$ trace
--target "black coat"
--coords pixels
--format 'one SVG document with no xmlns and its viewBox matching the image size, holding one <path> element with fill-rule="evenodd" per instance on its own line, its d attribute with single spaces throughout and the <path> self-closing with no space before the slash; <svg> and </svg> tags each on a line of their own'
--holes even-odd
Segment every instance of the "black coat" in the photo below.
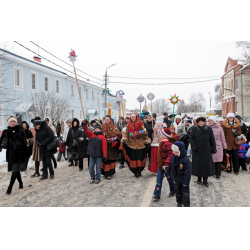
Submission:
<svg viewBox="0 0 250 250">
<path fill-rule="evenodd" d="M 190 137 L 190 141 L 192 152 L 192 175 L 194 175 L 200 177 L 204 177 L 213 176 L 214 174 L 214 168 L 213 164 L 212 153 L 216 153 L 216 145 L 214 135 L 211 127 L 210 127 L 206 125 L 201 129 L 197 126 L 192 128 L 191 131 Z"/>
<path fill-rule="evenodd" d="M 145 126 L 147 133 L 148 131 L 148 136 L 151 140 L 152 143 L 153 137 L 153 131 L 154 133 L 153 128 L 155 124 L 155 122 L 153 122 L 153 127 L 152 124 L 152 120 L 151 122 L 147 121 L 146 122 L 145 124 L 144 122 L 144 126 Z"/>
<path fill-rule="evenodd" d="M 23 121 L 22 124 L 25 123 L 26 124 L 26 128 L 28 128 L 24 130 L 25 134 L 26 141 L 27 140 L 33 138 L 33 134 L 32 133 L 29 129 L 29 126 L 27 122 L 25 121 Z M 32 155 L 32 151 L 33 145 L 32 145 L 28 146 L 28 148 L 30 153 L 29 157 L 30 156 Z"/>
<path fill-rule="evenodd" d="M 54 138 L 54 133 L 52 129 L 48 126 L 46 121 L 42 121 L 41 125 L 39 130 L 36 129 L 36 141 L 37 145 L 40 149 L 40 154 L 42 158 L 50 156 L 56 153 L 57 151 L 56 147 L 55 149 L 47 150 L 47 145 L 52 142 L 53 142 Z"/>
<path fill-rule="evenodd" d="M 23 130 L 20 125 L 16 125 L 15 127 L 9 127 L 5 130 L 4 130 L 0 139 L 0 146 L 4 138 L 7 138 L 7 142 L 8 142 L 7 146 L 6 155 L 6 160 L 8 163 L 8 171 L 18 172 L 19 171 L 25 171 L 26 169 L 25 163 L 25 159 L 30 156 L 25 137 L 25 134 Z"/>
<path fill-rule="evenodd" d="M 163 123 L 166 123 L 167 127 L 167 128 L 171 128 L 170 127 L 172 123 L 169 119 L 165 119 L 164 118 Z"/>
<path fill-rule="evenodd" d="M 243 134 L 246 136 L 247 134 L 247 128 L 245 123 L 244 122 L 242 126 L 240 126 L 242 133 Z"/>
<path fill-rule="evenodd" d="M 89 139 L 86 135 L 83 128 L 81 127 L 80 127 L 75 136 L 75 139 L 78 143 L 78 158 L 86 158 L 88 157 L 87 153 L 88 147 Z M 78 139 L 82 137 L 83 138 L 85 139 L 82 141 Z"/>
</svg>

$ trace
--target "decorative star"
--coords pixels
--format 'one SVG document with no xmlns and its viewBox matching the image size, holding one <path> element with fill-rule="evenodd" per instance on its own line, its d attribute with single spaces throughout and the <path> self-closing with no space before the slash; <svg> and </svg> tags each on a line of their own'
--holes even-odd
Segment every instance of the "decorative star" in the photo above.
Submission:
<svg viewBox="0 0 250 250">
<path fill-rule="evenodd" d="M 175 93 L 173 97 L 171 94 L 171 98 L 167 100 L 171 100 L 169 101 L 174 105 L 178 103 L 178 102 L 182 100 L 179 99 L 179 96 L 175 96 L 177 95 Z"/>
<path fill-rule="evenodd" d="M 69 58 L 71 62 L 72 62 L 76 61 L 76 57 L 77 57 L 74 50 L 71 49 L 71 52 L 68 53 L 70 54 L 68 58 Z"/>
</svg>

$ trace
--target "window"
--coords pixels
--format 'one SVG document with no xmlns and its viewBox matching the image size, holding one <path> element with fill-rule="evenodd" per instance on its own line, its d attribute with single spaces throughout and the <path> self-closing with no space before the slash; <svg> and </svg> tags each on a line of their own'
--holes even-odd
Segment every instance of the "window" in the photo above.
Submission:
<svg viewBox="0 0 250 250">
<path fill-rule="evenodd" d="M 2 73 L 1 64 L 1 60 L 0 62 L 0 87 L 2 87 Z"/>
<path fill-rule="evenodd" d="M 0 104 L 0 127 L 4 127 L 4 122 L 3 109 L 3 104 Z"/>
<path fill-rule="evenodd" d="M 233 78 L 231 81 L 231 89 L 233 89 Z"/>
<path fill-rule="evenodd" d="M 58 80 L 56 80 L 56 95 L 60 95 L 60 81 Z"/>
<path fill-rule="evenodd" d="M 74 110 L 71 110 L 72 118 L 73 120 L 74 116 Z"/>
<path fill-rule="evenodd" d="M 71 85 L 71 96 L 74 96 L 74 85 Z"/>
<path fill-rule="evenodd" d="M 237 114 L 238 110 L 238 102 L 236 102 L 235 105 L 235 111 Z"/>
<path fill-rule="evenodd" d="M 86 91 L 86 98 L 89 98 L 89 93 L 87 88 Z"/>
<path fill-rule="evenodd" d="M 94 91 L 92 91 L 92 98 L 94 101 L 95 98 Z"/>
<path fill-rule="evenodd" d="M 33 72 L 32 72 L 31 76 L 32 88 L 32 92 L 38 92 L 38 81 L 37 78 L 38 80 L 37 73 Z"/>
<path fill-rule="evenodd" d="M 235 84 L 235 88 L 237 91 L 238 87 L 238 79 L 236 79 Z"/>
<path fill-rule="evenodd" d="M 22 68 L 15 66 L 14 69 L 14 88 L 15 90 L 19 90 L 22 89 L 23 91 L 22 73 Z"/>
<path fill-rule="evenodd" d="M 48 93 L 50 88 L 49 83 L 49 77 L 45 77 L 45 92 Z"/>
</svg>

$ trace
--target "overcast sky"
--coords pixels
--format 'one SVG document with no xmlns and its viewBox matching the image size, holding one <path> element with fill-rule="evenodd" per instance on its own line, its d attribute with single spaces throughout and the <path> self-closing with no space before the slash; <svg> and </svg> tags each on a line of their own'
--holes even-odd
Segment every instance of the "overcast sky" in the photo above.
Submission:
<svg viewBox="0 0 250 250">
<path fill-rule="evenodd" d="M 223 75 L 228 56 L 237 58 L 241 55 L 233 42 L 195 42 L 187 41 L 173 42 L 169 41 L 163 42 L 130 42 L 126 41 L 122 42 L 117 41 L 111 42 L 104 41 L 100 42 L 73 42 L 49 42 L 39 41 L 40 46 L 63 60 L 69 63 L 68 54 L 71 48 L 75 50 L 77 55 L 76 67 L 85 72 L 102 80 L 106 69 L 111 64 L 116 63 L 116 65 L 108 69 L 108 76 L 114 76 L 144 78 L 185 78 L 208 77 L 214 76 L 218 78 Z M 124 90 L 127 103 L 127 108 L 131 109 L 138 108 L 139 104 L 135 98 L 141 94 L 146 97 L 149 92 L 155 93 L 156 98 L 168 98 L 175 93 L 179 95 L 182 100 L 188 101 L 190 95 L 194 92 L 203 92 L 206 102 L 206 108 L 209 108 L 209 91 L 214 97 L 214 87 L 216 83 L 221 82 L 221 79 L 212 81 L 183 84 L 155 85 L 130 85 L 118 83 L 110 83 L 109 88 L 114 95 L 117 90 Z M 110 81 L 116 82 L 133 83 L 177 83 L 201 81 L 208 80 L 203 78 L 195 79 L 168 79 L 164 80 L 152 79 L 131 79 L 110 77 Z M 31 59 L 35 55 L 17 44 L 12 42 L 8 42 L 6 47 L 13 52 Z M 40 49 L 40 55 L 71 71 L 71 67 L 67 65 Z M 38 53 L 38 47 L 30 42 L 18 41 L 25 46 Z M 56 66 L 42 59 L 43 64 L 56 68 Z M 80 75 L 98 82 L 98 81 L 79 72 Z M 2 47 L 5 43 L 1 42 Z M 38 43 L 37 40 L 32 42 Z"/>
</svg>

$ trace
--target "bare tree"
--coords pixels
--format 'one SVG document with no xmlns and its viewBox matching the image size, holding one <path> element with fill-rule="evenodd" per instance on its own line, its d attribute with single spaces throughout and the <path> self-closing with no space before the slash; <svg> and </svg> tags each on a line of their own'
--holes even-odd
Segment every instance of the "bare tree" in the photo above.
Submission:
<svg viewBox="0 0 250 250">
<path fill-rule="evenodd" d="M 204 111 L 205 109 L 205 101 L 206 103 L 203 93 L 199 92 L 198 94 L 194 93 L 192 93 L 189 99 L 188 110 L 190 112 L 197 112 Z"/>
<path fill-rule="evenodd" d="M 215 97 L 214 97 L 216 109 L 221 109 L 222 107 L 222 85 L 221 83 L 217 83 L 215 86 Z"/>
<path fill-rule="evenodd" d="M 178 103 L 178 107 L 177 112 L 180 113 L 185 113 L 189 111 L 188 108 L 188 104 L 187 106 L 184 99 L 182 100 Z"/>
<path fill-rule="evenodd" d="M 243 52 L 242 56 L 243 57 L 239 59 L 245 64 L 250 64 L 250 41 L 239 41 L 237 42 L 236 43 L 236 47 L 241 48 Z"/>
<path fill-rule="evenodd" d="M 38 93 L 35 93 L 31 95 L 31 100 L 34 105 L 35 109 L 35 116 L 39 116 L 42 120 L 46 117 L 51 117 L 53 124 L 55 124 L 56 125 L 58 121 L 64 120 L 68 118 L 70 111 L 70 105 L 68 100 L 66 97 L 62 97 L 56 96 L 57 95 L 53 92 L 49 93 L 42 92 Z"/>
<path fill-rule="evenodd" d="M 153 105 L 153 112 L 159 114 L 164 114 L 162 113 L 170 111 L 170 103 L 167 99 L 163 98 L 159 99 L 157 99 L 153 102 L 152 107 Z"/>
</svg>

